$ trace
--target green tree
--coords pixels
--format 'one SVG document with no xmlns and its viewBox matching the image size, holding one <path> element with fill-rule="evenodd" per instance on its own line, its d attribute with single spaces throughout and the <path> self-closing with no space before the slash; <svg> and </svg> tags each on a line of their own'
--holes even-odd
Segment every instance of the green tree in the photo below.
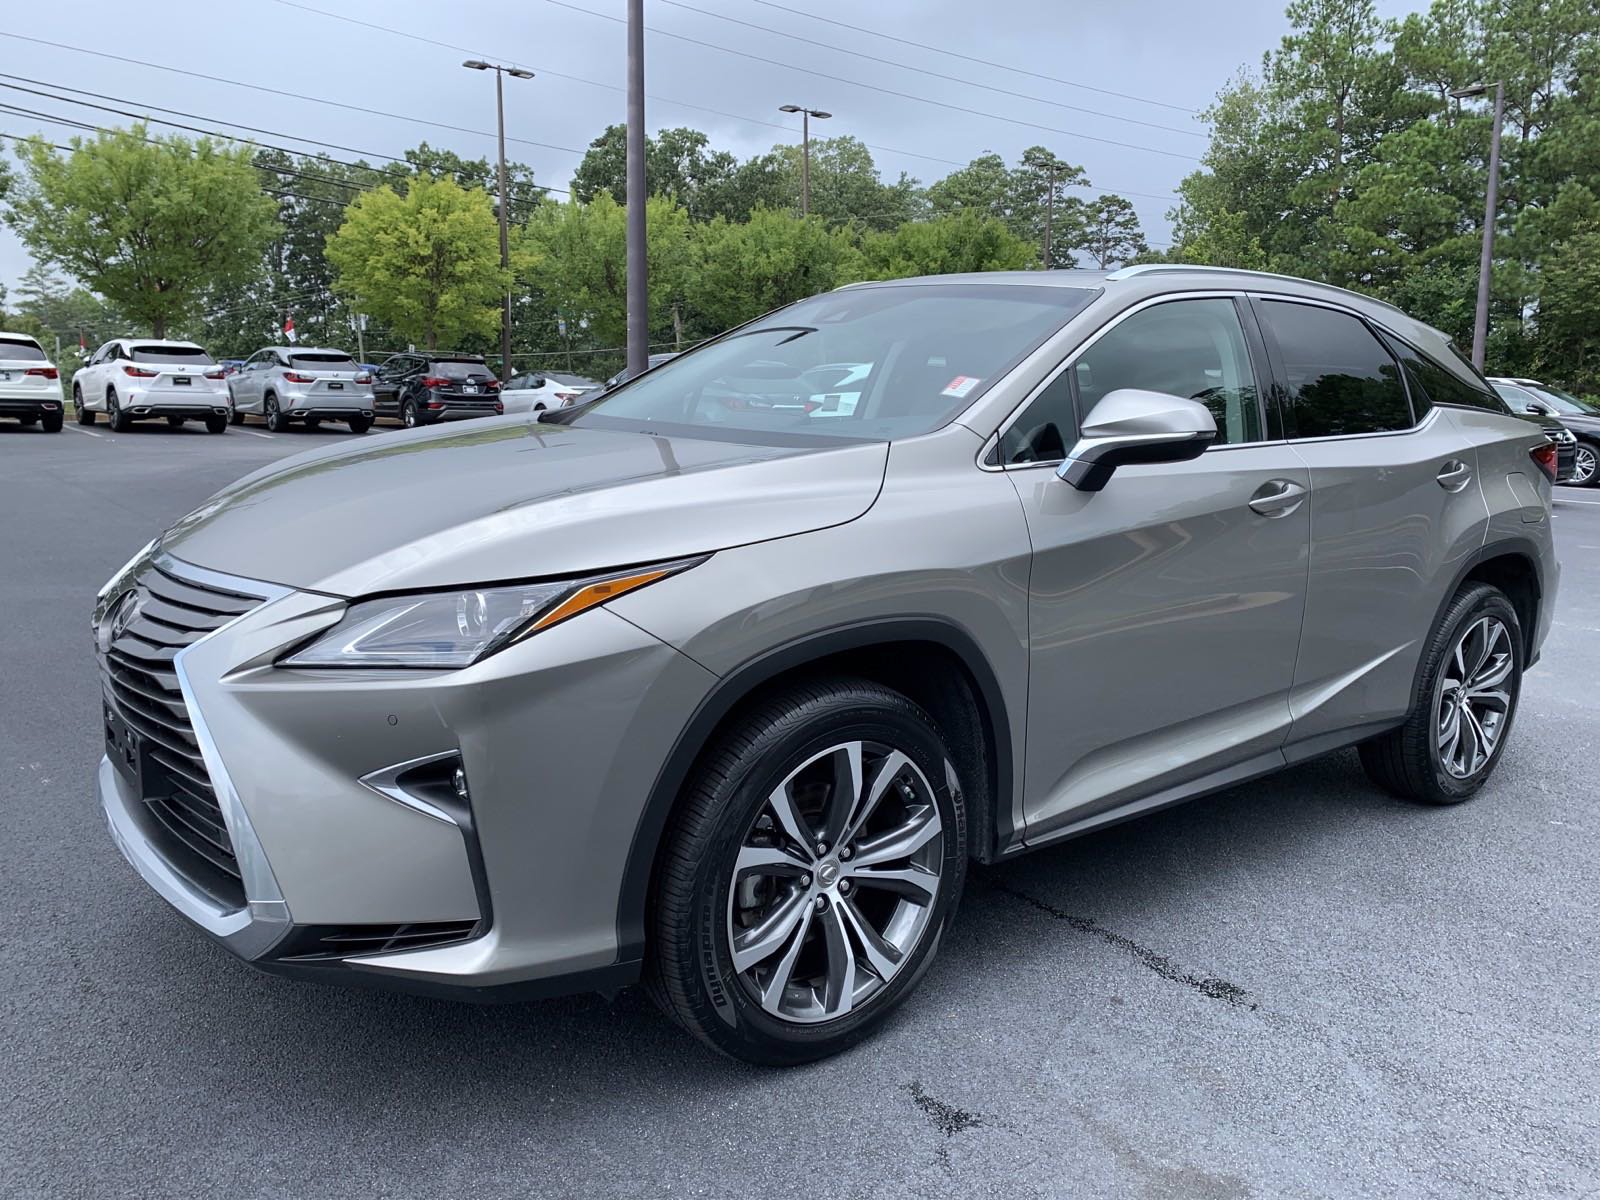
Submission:
<svg viewBox="0 0 1600 1200">
<path fill-rule="evenodd" d="M 884 184 L 868 147 L 852 136 L 830 138 L 813 138 L 810 144 L 810 212 L 833 226 L 857 221 L 867 229 L 886 230 L 919 216 L 925 205 L 918 181 L 902 173 L 893 184 Z M 801 203 L 803 148 L 799 145 L 776 145 L 772 152 L 784 166 L 788 204 L 798 211 Z"/>
<path fill-rule="evenodd" d="M 1125 264 L 1148 249 L 1141 230 L 1139 219 L 1130 202 L 1121 196 L 1107 193 L 1099 196 L 1085 206 L 1083 233 L 1079 245 L 1102 270 Z"/>
<path fill-rule="evenodd" d="M 1563 241 L 1548 257 L 1540 280 L 1538 333 L 1539 339 L 1538 357 L 1541 368 L 1557 372 L 1569 386 L 1583 393 L 1600 394 L 1600 224 Z"/>
<path fill-rule="evenodd" d="M 745 220 L 758 205 L 779 206 L 787 201 L 786 165 L 775 154 L 760 155 L 741 163 L 730 152 L 711 149 L 706 134 L 689 128 L 671 128 L 646 141 L 646 182 L 649 195 L 668 197 L 683 207 L 693 221 L 706 221 L 720 215 L 732 220 Z M 606 191 L 619 203 L 626 203 L 626 129 L 620 124 L 610 126 L 592 142 L 574 175 L 573 195 L 585 203 Z"/>
<path fill-rule="evenodd" d="M 904 223 L 891 232 L 867 235 L 863 249 L 868 271 L 874 278 L 895 278 L 919 275 L 1022 269 L 1033 260 L 1035 248 L 1014 234 L 1003 221 L 975 210 L 964 210 L 922 221 Z"/>
<path fill-rule="evenodd" d="M 60 268 L 115 304 L 129 319 L 149 326 L 156 337 L 165 336 L 169 326 L 195 315 L 207 290 L 226 280 L 243 278 L 258 270 L 259 254 L 273 233 L 275 204 L 263 191 L 251 164 L 251 150 L 206 139 L 148 139 L 144 124 L 102 133 L 92 139 L 73 138 L 72 150 L 63 156 L 39 138 L 31 139 L 18 148 L 26 177 L 13 189 L 6 220 L 39 262 Z"/>
<path fill-rule="evenodd" d="M 698 268 L 687 283 L 688 302 L 710 329 L 724 330 L 782 305 L 861 279 L 866 276 L 865 263 L 847 231 L 829 228 L 819 216 L 803 218 L 788 212 L 759 208 L 746 223 L 733 223 L 721 218 L 702 228 L 702 246 Z"/>
<path fill-rule="evenodd" d="M 489 197 L 480 189 L 464 189 L 451 179 L 423 177 L 410 183 L 403 198 L 387 185 L 362 194 L 347 210 L 344 222 L 327 240 L 326 253 L 335 270 L 334 290 L 394 329 L 401 336 L 433 350 L 467 336 L 489 337 L 498 326 L 501 299 L 511 284 L 511 275 L 499 266 L 498 225 Z"/>
</svg>

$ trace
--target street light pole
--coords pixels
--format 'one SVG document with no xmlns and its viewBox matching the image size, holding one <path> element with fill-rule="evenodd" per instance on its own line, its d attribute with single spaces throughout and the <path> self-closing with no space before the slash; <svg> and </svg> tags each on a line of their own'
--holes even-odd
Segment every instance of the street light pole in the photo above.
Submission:
<svg viewBox="0 0 1600 1200">
<path fill-rule="evenodd" d="M 1497 212 L 1500 153 L 1504 108 L 1504 85 L 1502 81 L 1494 84 L 1494 101 L 1485 212 L 1471 356 L 1473 365 L 1481 371 L 1484 367 L 1493 258 L 1493 244 Z M 1480 84 L 1472 87 L 1451 91 L 1451 96 L 1458 99 L 1483 96 L 1489 92 L 1489 84 Z"/>
<path fill-rule="evenodd" d="M 645 124 L 643 0 L 628 0 L 627 23 L 626 234 L 626 317 L 627 339 L 626 366 L 630 377 L 647 370 L 649 353 L 647 240 L 646 219 L 647 189 Z"/>
<path fill-rule="evenodd" d="M 498 213 L 500 262 L 503 270 L 509 271 L 508 204 L 508 187 L 506 165 L 503 87 L 503 75 L 508 73 L 517 78 L 534 78 L 533 73 L 519 68 L 511 68 L 476 60 L 467 60 L 461 65 L 473 70 L 491 70 L 495 71 L 498 130 Z M 511 375 L 511 322 L 512 296 L 509 284 L 503 298 L 501 330 L 502 382 L 509 382 Z"/>
<path fill-rule="evenodd" d="M 831 113 L 790 104 L 780 106 L 779 111 L 789 113 L 801 113 L 803 118 L 802 198 L 802 217 L 809 214 L 809 120 L 813 118 L 820 119 L 827 119 L 831 117 Z"/>
</svg>

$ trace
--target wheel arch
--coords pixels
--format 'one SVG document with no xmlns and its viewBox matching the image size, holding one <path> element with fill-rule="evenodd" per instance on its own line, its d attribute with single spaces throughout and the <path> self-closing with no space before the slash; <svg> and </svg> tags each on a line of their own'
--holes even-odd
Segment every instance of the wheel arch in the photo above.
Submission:
<svg viewBox="0 0 1600 1200">
<path fill-rule="evenodd" d="M 1458 568 L 1451 586 L 1440 601 L 1429 634 L 1436 633 L 1450 603 L 1464 585 L 1474 582 L 1489 583 L 1504 592 L 1516 611 L 1522 626 L 1524 665 L 1531 666 L 1537 657 L 1539 619 L 1545 591 L 1545 583 L 1539 547 L 1528 538 L 1512 537 L 1489 543 L 1468 556 Z"/>
<path fill-rule="evenodd" d="M 932 617 L 871 621 L 815 633 L 768 651 L 724 675 L 691 715 L 657 775 L 637 825 L 625 867 L 618 905 L 618 961 L 642 961 L 646 946 L 647 915 L 661 844 L 693 766 L 718 734 L 757 695 L 821 675 L 845 675 L 873 680 L 908 695 L 930 713 L 950 742 L 968 799 L 969 846 L 973 857 L 989 862 L 1011 832 L 1011 801 L 1015 777 L 1011 723 L 997 675 L 971 634 L 952 622 Z"/>
</svg>

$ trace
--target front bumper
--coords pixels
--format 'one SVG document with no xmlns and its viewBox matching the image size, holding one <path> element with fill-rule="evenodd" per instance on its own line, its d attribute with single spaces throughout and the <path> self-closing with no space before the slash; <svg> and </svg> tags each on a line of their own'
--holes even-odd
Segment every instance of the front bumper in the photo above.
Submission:
<svg viewBox="0 0 1600 1200">
<path fill-rule="evenodd" d="M 280 594 L 178 652 L 175 661 L 187 707 L 243 878 L 244 904 L 220 902 L 164 843 L 147 801 L 107 757 L 99 771 L 100 801 L 117 845 L 148 883 L 181 913 L 241 957 L 268 971 L 486 1000 L 619 987 L 637 977 L 638 964 L 619 955 L 618 906 L 629 849 L 654 777 L 684 719 L 709 689 L 714 677 L 680 653 L 604 609 L 593 610 L 464 670 L 449 672 L 320 672 L 273 667 L 282 651 L 336 622 L 345 605 L 333 596 L 279 590 Z M 325 931 L 453 925 L 467 932 L 443 945 L 346 954 L 329 952 Z M 407 766 L 434 758 L 460 761 L 471 789 L 463 812 L 438 811 L 404 792 Z M 195 569 L 168 556 L 164 568 L 180 575 Z"/>
</svg>

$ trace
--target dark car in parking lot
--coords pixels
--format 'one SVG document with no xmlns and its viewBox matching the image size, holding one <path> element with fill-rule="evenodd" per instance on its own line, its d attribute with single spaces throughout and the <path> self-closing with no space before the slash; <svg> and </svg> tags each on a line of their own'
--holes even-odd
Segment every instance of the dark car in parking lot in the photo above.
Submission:
<svg viewBox="0 0 1600 1200">
<path fill-rule="evenodd" d="M 406 352 L 392 356 L 381 365 L 373 384 L 374 415 L 397 418 L 404 426 L 413 427 L 445 421 L 499 415 L 504 411 L 499 382 L 482 357 L 474 355 Z"/>
<path fill-rule="evenodd" d="M 1600 486 L 1600 405 L 1579 398 L 1555 386 L 1525 378 L 1513 378 L 1496 382 L 1497 389 L 1502 383 L 1515 388 L 1529 397 L 1520 404 L 1528 413 L 1558 421 L 1575 439 L 1573 468 L 1570 479 L 1562 479 L 1577 486 Z"/>
<path fill-rule="evenodd" d="M 1581 449 L 1576 434 L 1554 414 L 1553 410 L 1521 382 L 1498 377 L 1488 380 L 1496 393 L 1508 406 L 1514 415 L 1540 426 L 1556 445 L 1558 457 L 1556 483 L 1586 483 L 1592 481 L 1595 473 L 1593 450 L 1588 453 L 1588 475 L 1581 479 L 1579 457 Z"/>
</svg>

